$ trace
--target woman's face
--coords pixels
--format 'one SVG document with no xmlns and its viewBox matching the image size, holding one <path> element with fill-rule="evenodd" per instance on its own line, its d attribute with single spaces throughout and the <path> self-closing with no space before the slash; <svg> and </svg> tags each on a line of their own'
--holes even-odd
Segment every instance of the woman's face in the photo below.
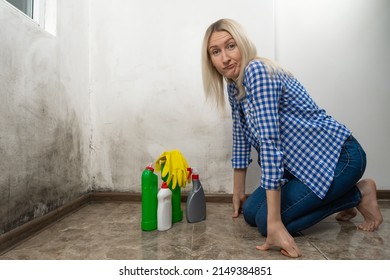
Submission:
<svg viewBox="0 0 390 280">
<path fill-rule="evenodd" d="M 237 46 L 235 41 L 232 36 L 228 32 L 224 31 L 216 31 L 211 34 L 209 39 L 208 46 L 208 50 L 212 63 L 218 72 L 225 77 L 231 79 L 235 80 L 238 76 L 240 72 L 241 66 L 241 53 Z"/>
</svg>

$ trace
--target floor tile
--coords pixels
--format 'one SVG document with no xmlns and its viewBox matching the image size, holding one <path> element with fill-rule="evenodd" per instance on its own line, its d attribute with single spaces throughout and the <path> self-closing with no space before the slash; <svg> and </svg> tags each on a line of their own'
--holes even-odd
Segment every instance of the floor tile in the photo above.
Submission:
<svg viewBox="0 0 390 280">
<path fill-rule="evenodd" d="M 187 223 L 184 213 L 183 221 L 173 224 L 172 228 L 164 232 L 155 231 L 147 232 L 140 229 L 141 204 L 137 202 L 110 202 L 89 204 L 48 227 L 0 256 L 4 260 L 20 259 L 41 260 L 127 260 L 223 260 L 254 260 L 258 259 L 271 260 L 288 260 L 276 248 L 265 252 L 256 250 L 255 246 L 263 243 L 266 239 L 259 234 L 256 228 L 248 225 L 241 216 L 237 219 L 231 219 L 231 205 L 223 203 L 207 203 L 207 220 L 197 223 Z M 308 260 L 323 260 L 327 259 L 338 260 L 369 260 L 373 259 L 390 260 L 390 201 L 380 201 L 384 222 L 377 232 L 364 232 L 357 229 L 356 225 L 363 220 L 360 215 L 348 222 L 339 222 L 334 219 L 334 215 L 301 233 L 295 239 L 302 253 L 301 259 Z"/>
</svg>

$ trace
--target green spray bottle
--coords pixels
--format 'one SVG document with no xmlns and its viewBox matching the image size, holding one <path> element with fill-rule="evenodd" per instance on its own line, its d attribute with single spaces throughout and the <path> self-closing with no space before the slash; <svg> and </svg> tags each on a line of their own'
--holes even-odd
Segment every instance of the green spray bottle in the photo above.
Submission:
<svg viewBox="0 0 390 280">
<path fill-rule="evenodd" d="M 142 208 L 141 229 L 144 231 L 151 231 L 157 229 L 157 209 L 158 201 L 157 197 L 158 189 L 158 176 L 154 173 L 154 169 L 151 163 L 145 169 L 142 174 L 141 178 L 142 196 Z"/>
</svg>

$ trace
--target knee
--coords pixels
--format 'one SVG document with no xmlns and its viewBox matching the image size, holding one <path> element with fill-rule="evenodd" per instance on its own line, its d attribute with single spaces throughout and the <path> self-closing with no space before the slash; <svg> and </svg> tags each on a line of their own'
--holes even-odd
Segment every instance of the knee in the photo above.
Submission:
<svg viewBox="0 0 390 280">
<path fill-rule="evenodd" d="M 255 221 L 259 231 L 261 235 L 266 236 L 267 236 L 267 211 L 261 211 L 261 209 L 260 208 L 256 216 Z"/>
<path fill-rule="evenodd" d="M 251 207 L 249 203 L 244 203 L 242 209 L 244 218 L 247 223 L 252 226 L 256 226 L 256 222 L 255 220 L 257 209 L 254 209 L 257 207 Z"/>
<path fill-rule="evenodd" d="M 245 220 L 249 225 L 253 226 L 257 226 L 258 230 L 259 231 L 261 235 L 266 236 L 267 234 L 267 213 L 255 207 L 249 207 L 244 204 L 243 209 L 243 215 Z"/>
</svg>

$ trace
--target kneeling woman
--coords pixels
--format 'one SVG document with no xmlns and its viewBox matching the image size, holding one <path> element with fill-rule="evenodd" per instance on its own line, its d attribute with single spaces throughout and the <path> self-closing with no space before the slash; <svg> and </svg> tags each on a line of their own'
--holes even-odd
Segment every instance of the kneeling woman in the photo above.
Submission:
<svg viewBox="0 0 390 280">
<path fill-rule="evenodd" d="M 223 19 L 214 23 L 207 29 L 204 39 L 202 51 L 202 62 L 203 82 L 206 96 L 215 100 L 218 107 L 223 108 L 225 104 L 224 87 L 226 82 L 229 101 L 231 107 L 233 124 L 232 134 L 233 140 L 232 166 L 234 170 L 233 201 L 233 217 L 237 217 L 242 206 L 245 220 L 250 224 L 257 227 L 261 234 L 267 237 L 266 242 L 256 248 L 260 250 L 267 250 L 272 246 L 280 247 L 283 254 L 290 257 L 299 257 L 301 253 L 292 235 L 317 223 L 333 213 L 340 212 L 335 218 L 342 220 L 352 219 L 359 210 L 364 217 L 364 222 L 358 226 L 361 230 L 372 231 L 377 230 L 383 219 L 377 202 L 375 182 L 371 179 L 360 180 L 365 170 L 366 162 L 365 152 L 347 127 L 335 120 L 316 104 L 302 85 L 293 75 L 272 61 L 257 56 L 256 49 L 238 23 L 229 19 Z M 250 154 L 252 146 L 256 149 L 262 171 L 260 186 L 246 200 L 245 191 L 245 180 L 247 168 L 251 161 Z"/>
</svg>

